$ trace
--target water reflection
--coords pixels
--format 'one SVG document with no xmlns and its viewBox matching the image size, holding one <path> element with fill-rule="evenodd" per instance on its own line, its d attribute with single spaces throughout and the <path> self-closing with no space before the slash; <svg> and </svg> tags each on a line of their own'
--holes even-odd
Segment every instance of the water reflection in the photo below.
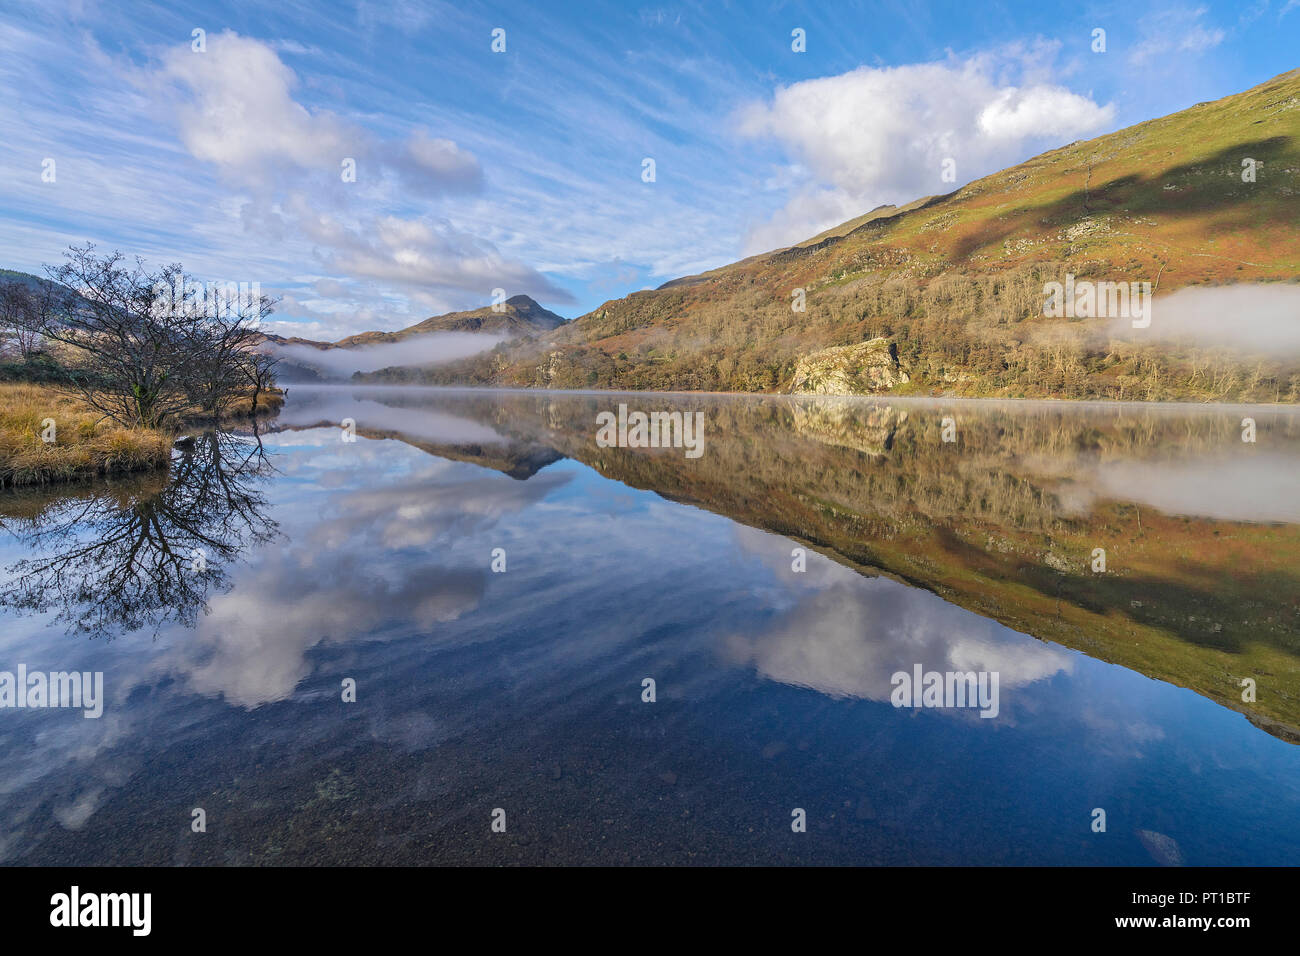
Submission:
<svg viewBox="0 0 1300 956">
<path fill-rule="evenodd" d="M 38 556 L 20 559 L 5 570 L 9 577 L 0 593 L 0 608 L 48 614 L 68 630 L 110 640 L 122 633 L 148 629 L 156 632 L 169 622 L 191 627 L 206 608 L 209 594 L 229 588 L 229 566 L 245 548 L 274 539 L 278 526 L 267 514 L 263 485 L 273 472 L 260 439 L 210 431 L 200 435 L 173 461 L 169 475 L 87 486 L 71 494 L 47 490 L 25 493 L 5 500 L 0 524 Z"/>
<path fill-rule="evenodd" d="M 1071 655 L 1052 645 L 1009 639 L 1004 627 L 926 593 L 880 578 L 864 581 L 818 568 L 809 579 L 791 570 L 788 555 L 750 534 L 740 536 L 740 545 L 753 548 L 800 597 L 789 607 L 776 610 L 762 628 L 727 634 L 722 646 L 727 659 L 751 667 L 765 677 L 791 685 L 811 688 L 829 696 L 889 701 L 892 676 L 899 671 L 910 673 L 917 663 L 926 671 L 997 672 L 1004 692 L 1074 669 Z"/>
<path fill-rule="evenodd" d="M 508 473 L 556 454 L 586 463 L 606 477 L 796 540 L 868 576 L 882 575 L 927 589 L 980 616 L 1203 693 L 1287 740 L 1300 740 L 1300 514 L 1292 488 L 1300 463 L 1300 416 L 1284 407 L 1251 409 L 817 398 L 745 398 L 368 389 L 306 391 L 284 426 L 354 417 L 360 434 L 399 439 L 437 455 L 484 464 Z M 669 449 L 603 448 L 595 442 L 595 415 L 620 403 L 706 414 L 706 451 L 698 460 Z M 400 424 L 424 413 L 440 427 L 407 437 Z M 1241 699 L 1244 676 L 1268 688 L 1254 700 Z M 1257 441 L 1243 443 L 1241 420 L 1257 419 Z M 461 437 L 474 425 L 492 430 L 467 445 Z M 944 420 L 955 425 L 956 442 L 943 441 Z M 1096 571 L 1101 548 L 1106 570 Z"/>
<path fill-rule="evenodd" d="M 202 613 L 168 616 L 136 635 L 106 619 L 99 632 L 117 641 L 71 641 L 8 607 L 0 652 L 33 667 L 105 670 L 105 718 L 69 722 L 57 711 L 0 714 L 0 859 L 9 862 L 236 863 L 604 862 L 965 863 L 1286 863 L 1300 848 L 1300 750 L 1287 741 L 1297 723 L 1296 526 L 1268 484 L 1300 463 L 1300 432 L 1290 414 L 1259 412 L 1260 448 L 1240 448 L 1237 412 L 793 399 L 478 393 L 299 388 L 264 440 L 276 474 L 250 481 L 262 524 L 239 516 L 198 523 L 235 551 L 210 554 L 225 576 L 201 598 Z M 183 514 L 226 509 L 225 491 L 179 463 L 167 484 L 106 486 L 60 503 L 8 496 L 0 563 L 41 562 L 93 541 L 160 495 Z M 620 400 L 705 413 L 705 454 L 597 447 L 595 415 Z M 890 675 L 919 665 L 926 670 L 993 671 L 1002 676 L 999 713 L 894 709 Z M 1249 495 L 1164 477 L 1238 463 Z M 222 821 L 202 840 L 190 839 L 187 813 L 200 805 Z M 485 840 L 489 810 L 510 807 L 510 833 Z M 1093 806 L 1109 808 L 1113 830 L 1102 840 L 1088 830 Z M 792 806 L 810 810 L 807 839 L 789 840 Z M 1240 676 L 1257 677 L 1258 701 L 1240 700 Z M 941 442 L 940 420 L 957 418 L 956 447 Z M 1089 569 L 1094 547 L 1107 549 L 1106 574 Z M 657 703 L 642 702 L 644 677 L 657 680 Z M 357 703 L 340 701 L 342 680 L 356 681 Z M 167 546 L 185 564 L 194 537 Z M 36 537 L 60 519 L 70 537 Z M 356 442 L 341 440 L 343 419 L 356 421 Z M 94 501 L 75 534 L 68 522 Z"/>
</svg>

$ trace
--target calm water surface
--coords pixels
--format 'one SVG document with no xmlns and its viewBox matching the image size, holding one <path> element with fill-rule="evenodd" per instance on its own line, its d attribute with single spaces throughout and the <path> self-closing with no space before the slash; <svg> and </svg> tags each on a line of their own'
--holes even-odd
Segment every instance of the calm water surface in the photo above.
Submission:
<svg viewBox="0 0 1300 956">
<path fill-rule="evenodd" d="M 1294 864 L 1300 857 L 1300 415 L 1282 411 L 863 400 L 292 388 L 282 415 L 252 432 L 204 436 L 163 475 L 0 497 L 0 669 L 103 671 L 106 702 L 99 720 L 72 710 L 0 709 L 0 862 L 207 864 L 375 863 Z M 598 447 L 595 415 L 622 402 L 634 409 L 704 412 L 704 453 Z M 922 670 L 997 672 L 1000 708 L 992 719 L 971 708 L 895 708 L 892 674 Z M 193 809 L 206 811 L 207 833 L 191 832 Z M 506 833 L 491 832 L 493 809 L 505 810 Z M 807 833 L 791 831 L 794 809 L 806 811 Z M 1241 441 L 1245 416 L 1256 421 L 1256 442 Z M 654 679 L 657 700 L 643 702 L 643 679 Z M 355 421 L 355 442 L 342 441 L 344 419 Z"/>
</svg>

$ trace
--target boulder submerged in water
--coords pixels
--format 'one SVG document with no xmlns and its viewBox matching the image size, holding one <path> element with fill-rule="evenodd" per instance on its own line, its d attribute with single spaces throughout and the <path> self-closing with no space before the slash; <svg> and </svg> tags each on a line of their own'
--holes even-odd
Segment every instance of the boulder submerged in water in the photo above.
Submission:
<svg viewBox="0 0 1300 956">
<path fill-rule="evenodd" d="M 1184 859 L 1178 843 L 1171 837 L 1165 834 L 1149 830 L 1138 830 L 1137 834 L 1142 844 L 1154 861 L 1162 866 L 1177 867 L 1184 865 Z"/>
</svg>

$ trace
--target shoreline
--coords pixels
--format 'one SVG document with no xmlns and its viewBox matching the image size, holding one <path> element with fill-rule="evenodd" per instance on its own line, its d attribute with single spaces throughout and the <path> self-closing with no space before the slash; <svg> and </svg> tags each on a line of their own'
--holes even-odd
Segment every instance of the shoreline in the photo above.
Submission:
<svg viewBox="0 0 1300 956">
<path fill-rule="evenodd" d="M 1300 403 L 1257 403 L 1123 400 L 1099 398 L 1078 399 L 940 395 L 895 395 L 888 393 L 826 393 L 749 392 L 690 390 L 561 389 L 521 386 L 360 383 L 341 381 L 337 382 L 289 382 L 288 387 L 309 390 L 331 389 L 404 391 L 417 390 L 495 394 L 553 394 L 571 396 L 633 396 L 638 395 L 795 400 L 808 399 L 865 402 L 949 403 L 953 402 L 1022 405 L 1043 405 L 1065 409 L 1083 408 L 1114 409 L 1118 408 L 1222 411 L 1237 410 L 1300 411 Z"/>
</svg>

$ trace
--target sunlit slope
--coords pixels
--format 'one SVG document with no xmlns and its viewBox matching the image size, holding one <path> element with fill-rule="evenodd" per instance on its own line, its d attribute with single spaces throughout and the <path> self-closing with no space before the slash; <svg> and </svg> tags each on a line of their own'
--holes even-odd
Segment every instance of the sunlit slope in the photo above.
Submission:
<svg viewBox="0 0 1300 956">
<path fill-rule="evenodd" d="M 909 380 L 898 393 L 1214 400 L 1300 401 L 1300 362 L 1291 356 L 1217 353 L 1208 358 L 1225 366 L 1209 383 L 1197 372 L 1208 356 L 1154 341 L 1112 341 L 1105 320 L 1073 321 L 1043 317 L 1044 283 L 1072 274 L 1100 281 L 1150 282 L 1157 297 L 1190 285 L 1296 281 L 1300 271 L 1300 73 L 1294 70 L 1248 91 L 1091 140 L 1076 142 L 962 187 L 894 210 L 876 209 L 808 241 L 609 302 L 549 335 L 432 373 L 430 380 L 560 387 L 790 391 L 799 362 L 820 349 L 883 338 L 893 343 Z M 806 312 L 791 307 L 798 289 L 804 290 Z"/>
</svg>

